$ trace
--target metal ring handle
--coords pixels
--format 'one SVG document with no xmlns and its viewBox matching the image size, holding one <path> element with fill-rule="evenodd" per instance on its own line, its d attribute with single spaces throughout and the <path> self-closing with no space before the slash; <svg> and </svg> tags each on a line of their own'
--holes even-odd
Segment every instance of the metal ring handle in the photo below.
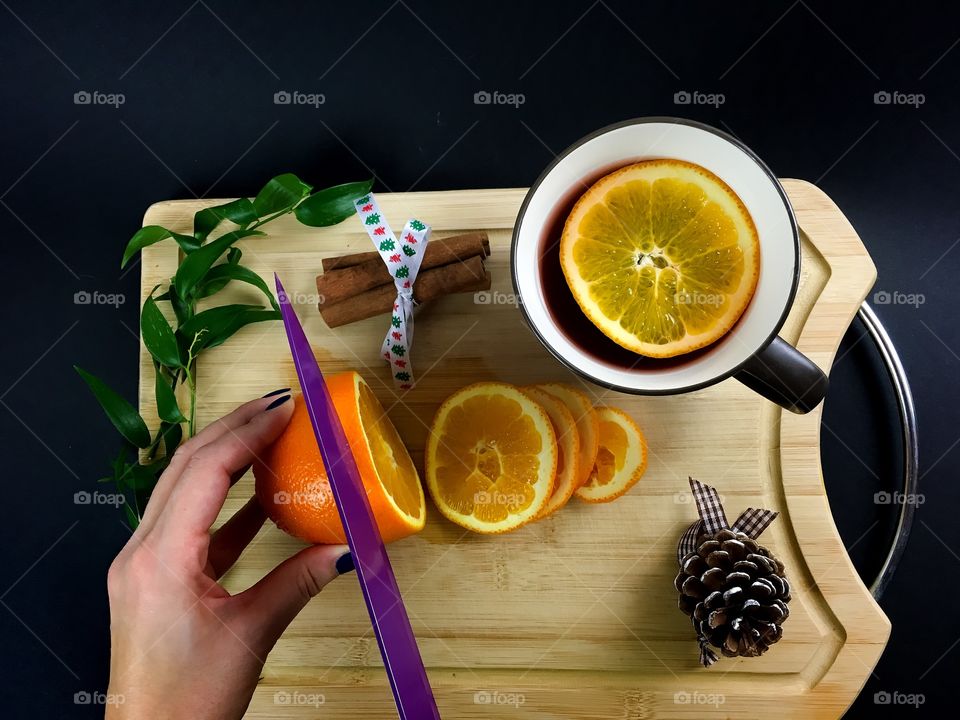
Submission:
<svg viewBox="0 0 960 720">
<path fill-rule="evenodd" d="M 904 454 L 904 481 L 903 485 L 904 501 L 900 505 L 900 512 L 893 541 L 880 571 L 869 589 L 875 599 L 879 600 L 893 576 L 907 543 L 915 512 L 916 503 L 910 501 L 917 493 L 919 479 L 918 474 L 919 457 L 916 412 L 912 394 L 903 364 L 888 333 L 868 303 L 864 302 L 858 312 L 858 316 L 862 321 L 880 353 L 895 390 L 902 431 L 902 443 Z"/>
</svg>

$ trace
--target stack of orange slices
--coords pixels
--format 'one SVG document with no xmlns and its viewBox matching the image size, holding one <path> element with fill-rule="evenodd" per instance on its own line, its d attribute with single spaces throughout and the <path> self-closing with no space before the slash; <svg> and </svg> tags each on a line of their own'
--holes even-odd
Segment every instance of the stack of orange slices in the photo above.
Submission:
<svg viewBox="0 0 960 720">
<path fill-rule="evenodd" d="M 647 450 L 643 433 L 631 417 L 619 409 L 594 406 L 584 393 L 566 384 L 550 383 L 520 388 L 503 383 L 487 382 L 466 386 L 449 397 L 438 410 L 429 434 L 425 454 L 426 487 L 441 513 L 453 522 L 475 532 L 489 534 L 508 532 L 557 512 L 574 496 L 585 502 L 609 502 L 625 494 L 642 477 L 647 465 Z"/>
<path fill-rule="evenodd" d="M 472 531 L 487 534 L 505 533 L 558 512 L 573 497 L 592 503 L 610 502 L 626 493 L 643 475 L 648 460 L 644 435 L 631 417 L 617 408 L 593 405 L 584 393 L 566 384 L 548 383 L 519 388 L 505 383 L 485 382 L 462 387 L 440 406 L 430 431 L 425 452 L 426 485 L 438 509 L 446 518 Z M 328 389 L 352 450 L 383 540 L 390 542 L 418 532 L 425 526 L 425 499 L 417 471 L 397 431 L 369 387 L 355 371 L 327 376 Z M 257 496 L 267 515 L 284 531 L 311 543 L 344 543 L 344 532 L 305 404 L 298 395 L 289 425 L 254 464 Z"/>
</svg>

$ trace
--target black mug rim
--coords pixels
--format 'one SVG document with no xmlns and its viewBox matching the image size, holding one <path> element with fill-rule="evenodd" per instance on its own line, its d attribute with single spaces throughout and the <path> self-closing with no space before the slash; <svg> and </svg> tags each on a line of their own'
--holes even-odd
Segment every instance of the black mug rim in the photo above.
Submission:
<svg viewBox="0 0 960 720">
<path fill-rule="evenodd" d="M 733 376 L 741 370 L 757 355 L 769 346 L 778 335 L 794 303 L 799 285 L 801 257 L 799 228 L 792 205 L 779 179 L 767 165 L 745 144 L 725 131 L 695 120 L 666 116 L 648 116 L 621 121 L 605 126 L 581 138 L 556 155 L 528 190 L 520 207 L 512 234 L 510 262 L 512 283 L 524 321 L 546 350 L 576 374 L 593 383 L 609 389 L 635 395 L 663 396 L 681 394 L 709 387 Z M 520 228 L 530 202 L 544 180 L 557 165 L 576 149 L 598 137 L 624 127 L 651 123 L 661 123 L 690 126 L 713 134 L 738 147 L 767 175 L 780 196 L 788 215 L 793 240 L 795 261 L 791 286 L 785 305 L 770 334 L 745 360 L 732 368 L 702 382 L 676 388 L 649 390 L 625 386 L 599 379 L 577 367 L 553 348 L 533 322 L 527 312 L 519 289 L 517 255 Z"/>
</svg>

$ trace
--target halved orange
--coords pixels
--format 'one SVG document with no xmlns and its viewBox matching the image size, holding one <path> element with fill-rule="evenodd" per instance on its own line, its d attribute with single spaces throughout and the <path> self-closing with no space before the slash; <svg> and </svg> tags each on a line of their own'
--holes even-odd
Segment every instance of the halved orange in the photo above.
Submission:
<svg viewBox="0 0 960 720">
<path fill-rule="evenodd" d="M 399 435 L 371 389 L 357 372 L 350 371 L 326 377 L 326 382 L 356 462 L 382 537 L 387 542 L 418 532 L 424 527 L 426 516 L 424 495 L 416 468 Z M 313 430 L 308 411 L 302 397 L 297 395 L 291 421 L 281 435 L 254 464 L 256 494 L 267 515 L 284 531 L 311 543 L 340 544 L 345 542 L 345 536 Z"/>
<path fill-rule="evenodd" d="M 735 192 L 714 174 L 700 166 L 677 160 L 663 159 L 635 163 L 601 178 L 581 197 L 566 220 L 560 243 L 561 267 L 573 295 L 587 317 L 611 340 L 641 355 L 658 358 L 671 357 L 709 345 L 726 333 L 744 312 L 755 291 L 759 275 L 760 254 L 758 233 L 750 214 Z"/>
<path fill-rule="evenodd" d="M 546 383 L 533 386 L 550 394 L 565 404 L 573 416 L 579 437 L 579 452 L 577 458 L 577 487 L 582 486 L 589 478 L 594 466 L 599 445 L 599 438 L 598 417 L 590 398 L 584 393 L 569 385 L 560 383 Z"/>
<path fill-rule="evenodd" d="M 640 480 L 647 466 L 647 447 L 642 431 L 633 419 L 623 411 L 613 407 L 597 407 L 599 421 L 599 449 L 594 467 L 587 483 L 576 491 L 577 499 L 592 503 L 609 502 L 623 495 Z"/>
<path fill-rule="evenodd" d="M 567 406 L 557 398 L 534 386 L 528 386 L 520 389 L 534 399 L 545 411 L 550 419 L 557 441 L 557 465 L 553 492 L 537 519 L 541 519 L 555 512 L 565 505 L 579 485 L 577 460 L 579 455 L 580 441 L 574 418 Z"/>
<path fill-rule="evenodd" d="M 513 530 L 537 517 L 552 495 L 557 461 L 557 444 L 550 420 L 543 408 L 517 388 L 503 383 L 487 382 L 470 385 L 454 393 L 439 408 L 429 432 L 425 454 L 425 472 L 428 491 L 442 514 L 455 523 L 479 533 L 500 533 Z"/>
</svg>

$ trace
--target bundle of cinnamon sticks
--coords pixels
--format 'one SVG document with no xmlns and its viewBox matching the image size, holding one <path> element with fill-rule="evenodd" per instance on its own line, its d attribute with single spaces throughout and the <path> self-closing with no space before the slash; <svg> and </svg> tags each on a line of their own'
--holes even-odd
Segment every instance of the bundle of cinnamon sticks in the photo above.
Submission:
<svg viewBox="0 0 960 720">
<path fill-rule="evenodd" d="M 322 260 L 323 274 L 315 278 L 320 300 L 318 308 L 328 326 L 333 328 L 392 311 L 397 292 L 392 276 L 378 252 L 370 251 L 329 258 Z M 441 239 L 432 240 L 428 243 L 414 287 L 414 300 L 419 306 L 451 293 L 470 292 L 490 290 L 491 277 L 482 260 L 490 254 L 489 238 L 485 232 L 474 232 Z"/>
</svg>

